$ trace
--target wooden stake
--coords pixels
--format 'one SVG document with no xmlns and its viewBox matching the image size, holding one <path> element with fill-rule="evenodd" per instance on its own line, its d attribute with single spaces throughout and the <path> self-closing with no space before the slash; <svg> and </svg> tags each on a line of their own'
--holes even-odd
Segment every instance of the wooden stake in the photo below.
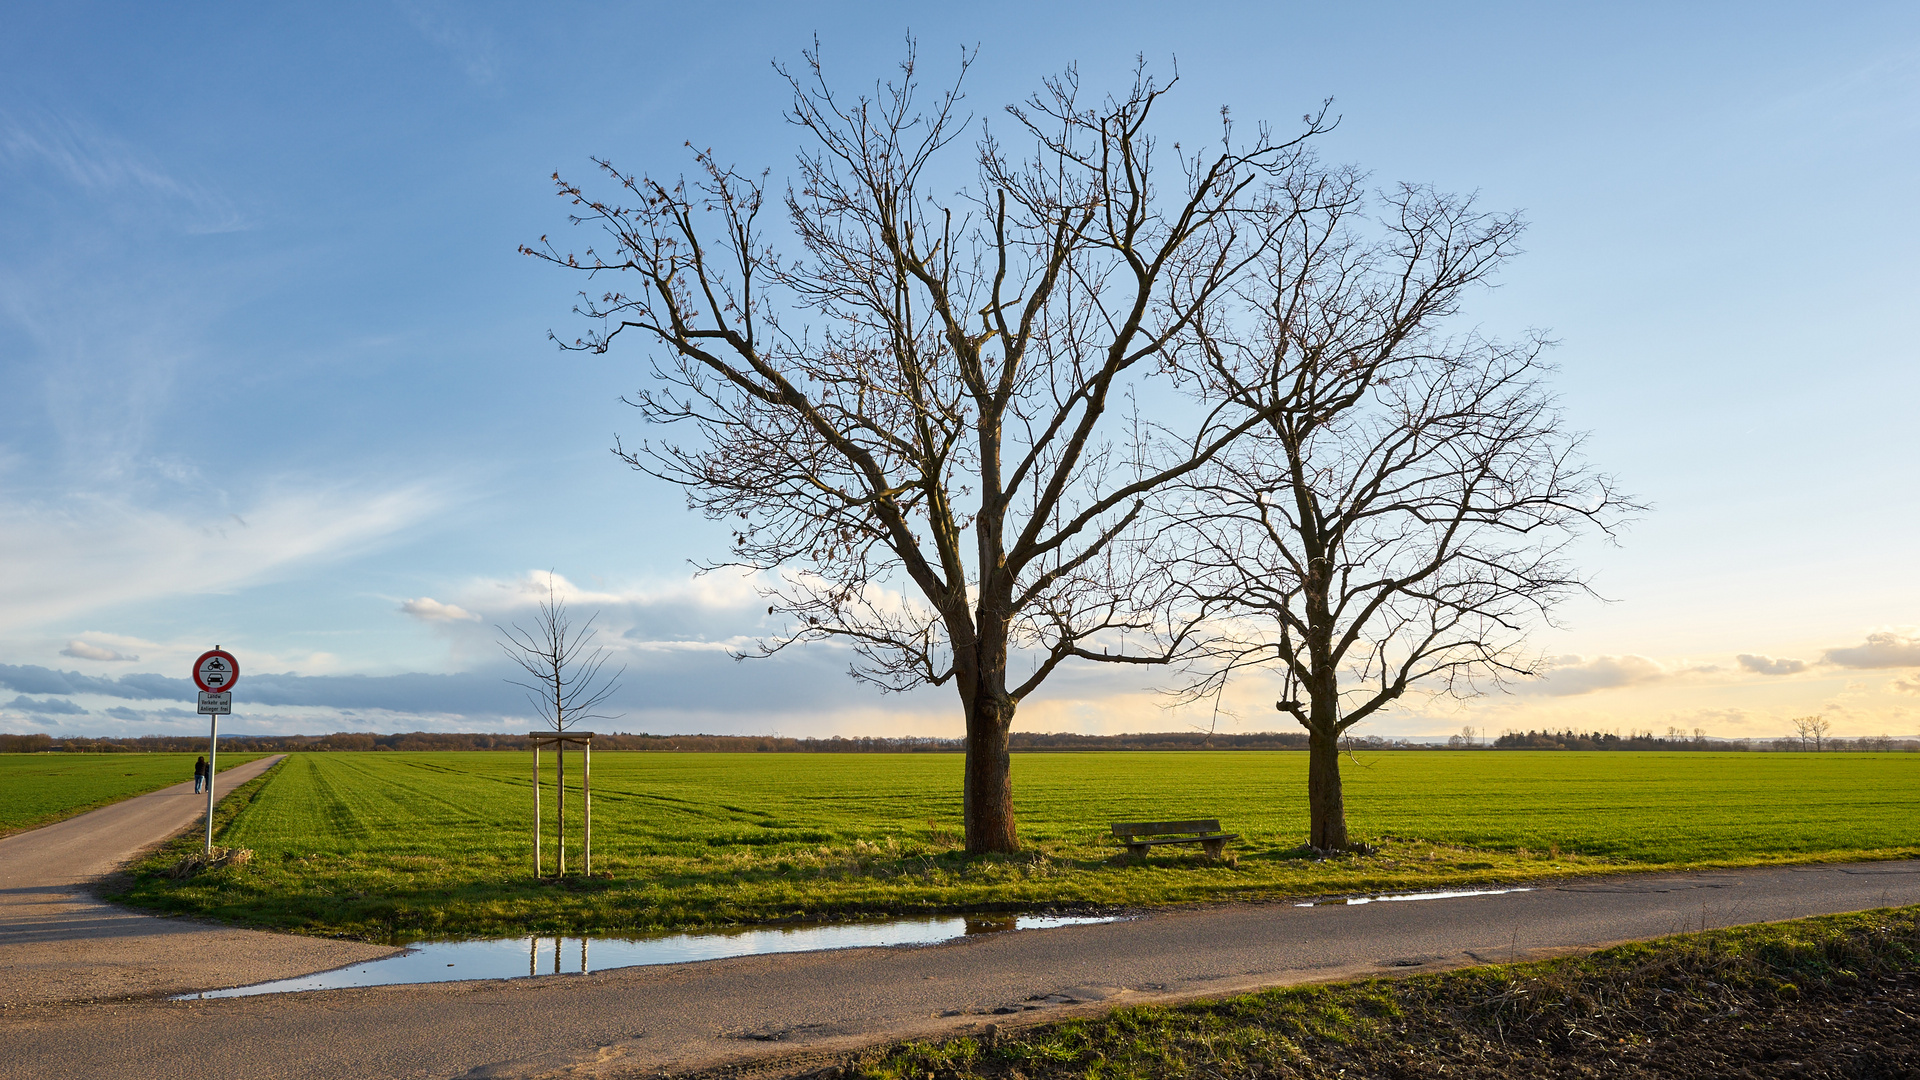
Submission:
<svg viewBox="0 0 1920 1080">
<path fill-rule="evenodd" d="M 564 741 L 556 741 L 556 782 L 557 788 L 555 801 L 557 813 L 556 852 L 556 878 L 564 876 L 565 849 L 564 844 L 564 767 L 565 745 Z"/>
<path fill-rule="evenodd" d="M 591 861 L 591 792 L 590 779 L 591 757 L 591 743 L 590 739 L 583 743 L 583 826 L 584 838 L 583 871 L 589 878 L 592 874 Z"/>
<path fill-rule="evenodd" d="M 540 803 L 540 745 L 537 741 L 532 743 L 533 759 L 533 851 L 535 879 L 539 880 L 542 870 L 541 843 L 542 825 Z"/>
</svg>

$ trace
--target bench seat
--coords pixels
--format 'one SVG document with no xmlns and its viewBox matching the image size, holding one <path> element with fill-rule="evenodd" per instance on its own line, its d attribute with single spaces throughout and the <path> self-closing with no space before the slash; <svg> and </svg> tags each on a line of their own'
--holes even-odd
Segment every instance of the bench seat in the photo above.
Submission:
<svg viewBox="0 0 1920 1080">
<path fill-rule="evenodd" d="M 1223 833 L 1216 818 L 1188 821 L 1158 822 L 1112 822 L 1113 835 L 1124 843 L 1132 854 L 1145 853 L 1152 845 L 1167 844 L 1201 844 L 1210 857 L 1220 857 L 1227 842 L 1239 839 L 1239 835 Z"/>
</svg>

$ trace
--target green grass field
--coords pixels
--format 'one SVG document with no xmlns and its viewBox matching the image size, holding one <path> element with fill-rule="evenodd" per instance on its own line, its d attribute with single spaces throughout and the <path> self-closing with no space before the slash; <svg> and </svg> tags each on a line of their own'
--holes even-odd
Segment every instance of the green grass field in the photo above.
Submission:
<svg viewBox="0 0 1920 1080">
<path fill-rule="evenodd" d="M 254 862 L 178 882 L 156 873 L 181 853 L 163 850 L 146 864 L 123 898 L 150 907 L 295 929 L 378 937 L 576 931 L 625 932 L 772 920 L 1058 905 L 1132 905 L 1510 881 L 1615 869 L 1920 855 L 1920 754 L 1364 753 L 1345 764 L 1349 818 L 1357 836 L 1382 843 L 1379 855 L 1320 861 L 1303 854 L 1305 755 L 1286 752 L 1019 754 L 1013 767 L 1023 854 L 969 861 L 960 852 L 958 755 L 766 755 L 597 753 L 594 764 L 595 878 L 554 884 L 531 881 L 529 761 L 524 753 L 298 753 L 222 806 L 220 843 L 255 850 Z M 1180 852 L 1126 859 L 1107 834 L 1109 821 L 1214 816 L 1245 838 L 1231 867 Z"/>
<path fill-rule="evenodd" d="M 0 836 L 43 826 L 129 797 L 192 779 L 194 761 L 198 755 L 169 753 L 141 754 L 53 754 L 0 754 Z M 260 754 L 221 753 L 216 761 L 220 771 L 265 756 Z"/>
</svg>

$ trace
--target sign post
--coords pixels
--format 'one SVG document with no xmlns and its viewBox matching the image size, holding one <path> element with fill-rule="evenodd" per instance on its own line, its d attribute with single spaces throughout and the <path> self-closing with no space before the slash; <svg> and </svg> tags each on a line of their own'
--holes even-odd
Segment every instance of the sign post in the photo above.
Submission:
<svg viewBox="0 0 1920 1080">
<path fill-rule="evenodd" d="M 237 661 L 231 654 L 216 647 L 198 657 L 194 664 L 193 678 L 200 691 L 197 711 L 210 717 L 210 746 L 207 760 L 208 768 L 205 854 L 211 857 L 213 836 L 214 782 L 217 769 L 218 716 L 231 714 L 231 690 L 239 675 Z"/>
</svg>

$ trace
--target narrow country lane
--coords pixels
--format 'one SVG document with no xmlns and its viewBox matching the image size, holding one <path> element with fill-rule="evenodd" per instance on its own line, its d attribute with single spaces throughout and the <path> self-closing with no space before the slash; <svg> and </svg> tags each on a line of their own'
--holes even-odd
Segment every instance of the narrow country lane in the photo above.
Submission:
<svg viewBox="0 0 1920 1080">
<path fill-rule="evenodd" d="M 380 987 L 200 1001 L 145 1001 L 10 1009 L 0 1021 L 0 1073 L 37 1079 L 174 1077 L 183 1069 L 226 1078 L 443 1077 L 638 1076 L 744 1061 L 831 1053 L 890 1038 L 958 1032 L 993 1022 L 1027 1022 L 1126 1003 L 1179 1000 L 1269 986 L 1545 956 L 1701 928 L 1920 903 L 1920 862 L 1907 861 L 1568 880 L 1525 892 L 1359 905 L 1236 904 L 1161 912 L 1131 921 L 968 938 L 937 946 L 775 955 L 535 978 Z"/>
<path fill-rule="evenodd" d="M 112 998 L 155 996 L 218 985 L 234 985 L 328 969 L 392 953 L 385 947 L 228 928 L 190 920 L 152 916 L 104 903 L 91 896 L 90 885 L 144 852 L 203 820 L 206 795 L 194 793 L 190 781 L 126 799 L 42 828 L 0 839 L 0 1008 Z M 216 795 L 221 798 L 282 760 L 283 755 L 242 764 L 217 775 Z M 14 1068 L 0 1053 L 0 1075 Z"/>
</svg>

